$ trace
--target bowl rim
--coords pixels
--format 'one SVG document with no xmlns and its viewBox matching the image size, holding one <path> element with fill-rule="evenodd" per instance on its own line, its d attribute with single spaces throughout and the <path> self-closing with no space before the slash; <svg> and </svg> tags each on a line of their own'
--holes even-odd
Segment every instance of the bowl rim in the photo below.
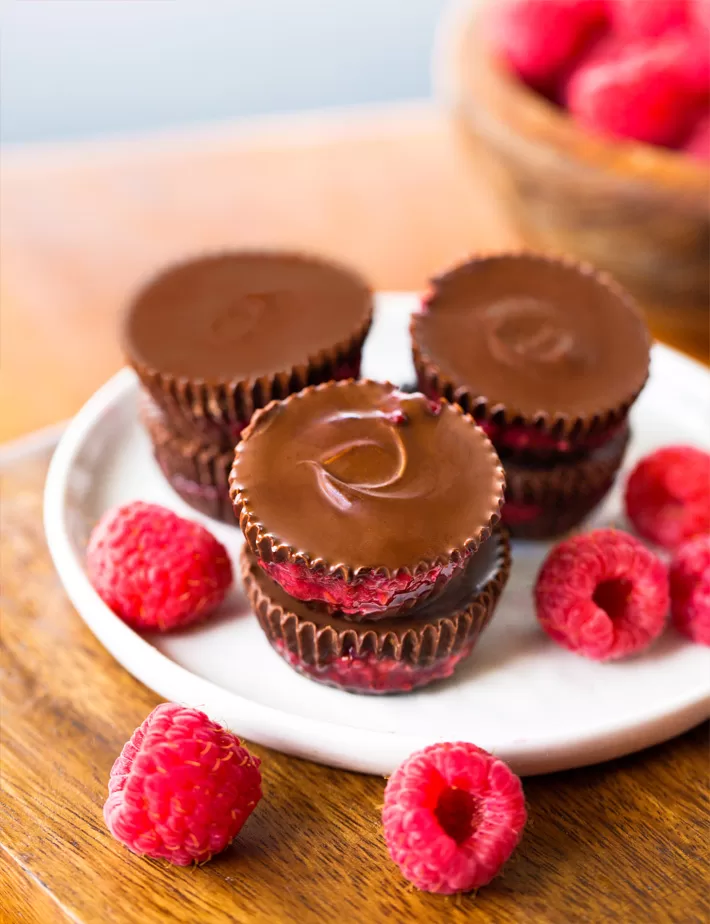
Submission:
<svg viewBox="0 0 710 924">
<path fill-rule="evenodd" d="M 435 95 L 453 116 L 470 120 L 472 112 L 485 110 L 488 117 L 506 125 L 510 132 L 554 150 L 566 160 L 593 170 L 605 172 L 629 183 L 659 186 L 676 193 L 705 195 L 708 209 L 710 205 L 707 198 L 710 170 L 706 165 L 677 151 L 630 140 L 611 141 L 583 129 L 564 111 L 527 86 L 513 74 L 495 54 L 486 41 L 483 17 L 492 0 L 451 0 L 439 23 L 432 64 L 432 82 Z M 500 109 L 493 102 L 503 105 L 513 120 L 500 119 Z"/>
</svg>

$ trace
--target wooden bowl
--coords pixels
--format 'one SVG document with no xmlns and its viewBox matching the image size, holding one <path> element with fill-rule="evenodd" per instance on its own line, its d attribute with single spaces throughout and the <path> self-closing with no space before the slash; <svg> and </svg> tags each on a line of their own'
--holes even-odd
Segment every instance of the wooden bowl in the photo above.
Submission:
<svg viewBox="0 0 710 924">
<path fill-rule="evenodd" d="M 497 60 L 485 40 L 480 3 L 457 4 L 441 32 L 434 78 L 466 140 L 489 154 L 492 177 L 523 240 L 540 249 L 571 253 L 611 272 L 642 299 L 656 305 L 674 303 L 708 305 L 710 290 L 710 171 L 705 164 L 671 151 L 633 142 L 611 142 L 584 131 L 563 111 L 529 89 Z"/>
</svg>

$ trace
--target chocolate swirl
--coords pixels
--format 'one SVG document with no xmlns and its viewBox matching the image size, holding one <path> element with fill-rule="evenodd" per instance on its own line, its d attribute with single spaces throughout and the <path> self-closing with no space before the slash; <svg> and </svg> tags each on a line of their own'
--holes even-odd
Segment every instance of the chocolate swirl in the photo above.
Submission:
<svg viewBox="0 0 710 924">
<path fill-rule="evenodd" d="M 352 572 L 364 570 L 415 571 L 450 561 L 477 547 L 497 520 L 503 486 L 503 475 L 498 458 L 484 433 L 456 407 L 433 403 L 420 394 L 406 395 L 391 385 L 367 381 L 350 381 L 309 388 L 257 413 L 238 446 L 230 479 L 232 497 L 249 544 L 268 560 L 297 560 Z"/>
</svg>

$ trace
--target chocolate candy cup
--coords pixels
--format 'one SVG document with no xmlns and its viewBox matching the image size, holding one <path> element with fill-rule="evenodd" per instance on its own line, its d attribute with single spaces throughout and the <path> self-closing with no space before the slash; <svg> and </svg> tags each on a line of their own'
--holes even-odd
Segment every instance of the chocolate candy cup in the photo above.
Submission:
<svg viewBox="0 0 710 924">
<path fill-rule="evenodd" d="M 540 458 L 594 450 L 611 438 L 624 421 L 648 374 L 650 339 L 644 320 L 630 296 L 608 277 L 583 264 L 526 253 L 476 258 L 435 279 L 421 311 L 411 321 L 414 360 L 423 392 L 456 401 L 485 428 L 499 452 L 522 452 Z"/>
<path fill-rule="evenodd" d="M 228 478 L 234 455 L 233 449 L 225 452 L 217 446 L 204 444 L 194 438 L 187 438 L 175 433 L 168 418 L 146 395 L 139 406 L 139 416 L 153 444 L 155 458 L 169 483 L 185 502 L 203 514 L 231 525 L 238 525 L 229 494 Z"/>
<path fill-rule="evenodd" d="M 455 669 L 472 651 L 480 634 L 491 619 L 509 574 L 510 566 L 509 545 L 505 531 L 497 530 L 467 561 L 465 567 L 448 584 L 442 594 L 411 609 L 405 618 L 397 617 L 370 624 L 354 624 L 340 613 L 331 613 L 321 604 L 307 604 L 289 597 L 278 584 L 266 575 L 252 552 L 245 545 L 241 558 L 242 578 L 246 593 L 262 628 L 272 646 L 290 666 L 311 679 L 352 692 L 374 694 L 406 692 L 451 675 Z"/>
<path fill-rule="evenodd" d="M 304 600 L 322 600 L 333 608 L 367 620 L 396 607 L 407 609 L 454 574 L 498 522 L 505 481 L 500 463 L 486 435 L 456 406 L 429 401 L 422 395 L 405 395 L 392 385 L 368 381 L 347 381 L 309 388 L 257 413 L 237 447 L 230 482 L 232 498 L 246 539 L 266 570 L 292 595 Z"/>
<path fill-rule="evenodd" d="M 526 466 L 510 460 L 504 460 L 507 481 L 506 496 L 502 519 L 514 538 L 549 539 L 563 535 L 581 523 L 604 498 L 612 486 L 623 459 L 630 436 L 628 425 L 624 427 L 611 441 L 585 458 L 547 466 Z"/>
<path fill-rule="evenodd" d="M 372 319 L 373 301 L 369 286 L 357 275 L 337 265 L 302 255 L 279 252 L 244 251 L 204 257 L 169 268 L 146 286 L 131 303 L 124 318 L 122 339 L 127 357 L 154 401 L 174 422 L 176 431 L 218 445 L 223 450 L 231 449 L 255 410 L 310 384 L 359 375 L 361 349 Z"/>
</svg>

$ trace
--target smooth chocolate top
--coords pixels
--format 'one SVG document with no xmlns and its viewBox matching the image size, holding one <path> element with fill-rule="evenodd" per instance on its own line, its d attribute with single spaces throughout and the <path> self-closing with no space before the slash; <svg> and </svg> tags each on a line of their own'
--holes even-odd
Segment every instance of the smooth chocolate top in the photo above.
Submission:
<svg viewBox="0 0 710 924">
<path fill-rule="evenodd" d="M 428 597 L 402 616 L 401 611 L 372 623 L 355 623 L 343 613 L 329 611 L 325 604 L 313 602 L 307 603 L 293 598 L 258 565 L 257 556 L 246 547 L 242 551 L 243 562 L 250 577 L 274 606 L 278 606 L 286 613 L 294 613 L 302 622 L 312 622 L 319 628 L 329 626 L 340 632 L 351 630 L 361 633 L 373 631 L 381 635 L 388 633 L 404 634 L 414 625 L 423 627 L 438 620 L 452 617 L 472 605 L 488 583 L 499 575 L 505 564 L 505 548 L 500 532 L 496 531 L 468 559 L 463 568 L 458 571 L 446 585 L 440 594 Z"/>
<path fill-rule="evenodd" d="M 147 285 L 128 308 L 123 327 L 124 346 L 131 361 L 164 374 L 213 382 L 248 379 L 271 373 L 288 372 L 295 366 L 305 364 L 355 337 L 367 323 L 372 310 L 372 294 L 363 280 L 339 266 L 298 255 L 272 252 L 243 252 L 202 258 L 173 267 Z"/>
<path fill-rule="evenodd" d="M 649 336 L 645 323 L 628 295 L 584 268 L 534 255 L 504 255 L 471 261 L 434 281 L 433 293 L 424 310 L 413 318 L 412 331 L 417 349 L 456 387 L 464 387 L 474 399 L 483 398 L 491 409 L 500 404 L 511 415 L 582 418 L 611 411 L 634 398 L 646 379 L 649 360 Z"/>
<path fill-rule="evenodd" d="M 304 556 L 313 564 L 322 561 L 332 570 L 417 568 L 424 563 L 448 563 L 452 552 L 476 548 L 499 511 L 504 479 L 498 458 L 484 433 L 456 407 L 430 401 L 420 394 L 404 394 L 391 385 L 367 381 L 348 381 L 309 388 L 258 413 L 237 447 L 231 481 L 233 495 L 260 532 L 271 537 L 271 546 L 291 549 L 288 558 Z"/>
</svg>

